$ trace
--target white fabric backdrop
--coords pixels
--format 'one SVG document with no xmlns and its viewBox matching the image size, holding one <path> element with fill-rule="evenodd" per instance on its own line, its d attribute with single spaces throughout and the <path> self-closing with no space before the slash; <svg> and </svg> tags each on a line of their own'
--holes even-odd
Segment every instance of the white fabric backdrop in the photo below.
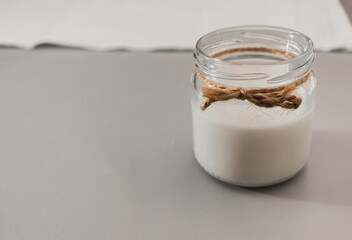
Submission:
<svg viewBox="0 0 352 240">
<path fill-rule="evenodd" d="M 340 48 L 352 50 L 352 29 L 347 16 L 338 0 L 197 0 L 193 1 L 189 0 L 168 1 L 158 0 L 58 0 L 54 1 L 46 0 L 0 0 L 0 45 L 7 45 L 30 49 L 41 43 L 52 43 L 85 48 L 93 50 L 108 50 L 124 48 L 135 50 L 166 49 L 191 49 L 199 37 L 208 32 L 220 28 L 238 25 L 257 24 L 276 25 L 296 29 L 306 34 L 312 38 L 318 50 L 328 50 Z"/>
</svg>

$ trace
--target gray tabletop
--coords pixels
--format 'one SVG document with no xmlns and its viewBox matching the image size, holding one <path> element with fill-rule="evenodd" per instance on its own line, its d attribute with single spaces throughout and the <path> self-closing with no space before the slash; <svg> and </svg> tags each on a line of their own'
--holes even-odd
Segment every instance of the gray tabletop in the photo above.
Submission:
<svg viewBox="0 0 352 240">
<path fill-rule="evenodd" d="M 352 54 L 331 53 L 318 55 L 314 68 L 318 77 L 318 99 L 315 118 L 312 149 L 309 163 L 301 173 L 288 182 L 267 188 L 240 188 L 219 182 L 206 174 L 197 164 L 192 153 L 192 145 L 189 88 L 189 79 L 194 63 L 191 52 L 177 53 L 96 53 L 65 49 L 40 49 L 33 51 L 2 49 L 0 55 L 0 239 L 8 240 L 27 239 L 85 239 L 193 239 L 352 239 L 352 129 L 351 98 Z"/>
</svg>

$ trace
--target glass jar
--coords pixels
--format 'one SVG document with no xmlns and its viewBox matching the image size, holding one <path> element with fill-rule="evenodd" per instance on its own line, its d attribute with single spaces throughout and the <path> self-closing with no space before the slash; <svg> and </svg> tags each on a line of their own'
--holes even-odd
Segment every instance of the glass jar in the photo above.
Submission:
<svg viewBox="0 0 352 240">
<path fill-rule="evenodd" d="M 214 31 L 200 38 L 196 45 L 194 56 L 196 60 L 195 71 L 191 79 L 193 138 L 193 148 L 195 157 L 200 165 L 211 175 L 223 181 L 240 186 L 255 187 L 275 184 L 286 180 L 292 177 L 304 167 L 309 156 L 311 142 L 313 113 L 315 105 L 316 78 L 311 69 L 315 54 L 312 41 L 305 35 L 294 30 L 268 26 L 241 26 Z"/>
</svg>

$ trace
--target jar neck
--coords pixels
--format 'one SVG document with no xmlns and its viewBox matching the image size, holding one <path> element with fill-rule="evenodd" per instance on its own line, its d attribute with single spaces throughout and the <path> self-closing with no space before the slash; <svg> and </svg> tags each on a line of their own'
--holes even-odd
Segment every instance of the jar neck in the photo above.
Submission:
<svg viewBox="0 0 352 240">
<path fill-rule="evenodd" d="M 301 33 L 289 29 L 264 26 L 246 26 L 223 29 L 213 32 L 204 36 L 198 41 L 194 52 L 194 56 L 196 60 L 196 70 L 204 77 L 213 82 L 227 86 L 233 86 L 247 88 L 266 88 L 275 87 L 288 84 L 308 74 L 311 70 L 312 64 L 315 58 L 315 54 L 312 41 L 308 37 Z"/>
</svg>

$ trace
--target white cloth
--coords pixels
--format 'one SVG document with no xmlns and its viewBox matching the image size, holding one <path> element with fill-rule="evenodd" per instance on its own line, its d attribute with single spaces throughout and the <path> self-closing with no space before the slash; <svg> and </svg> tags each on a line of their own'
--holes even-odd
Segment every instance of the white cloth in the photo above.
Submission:
<svg viewBox="0 0 352 240">
<path fill-rule="evenodd" d="M 96 50 L 128 49 L 135 50 L 168 49 L 192 49 L 199 37 L 208 32 L 221 28 L 239 25 L 257 24 L 274 25 L 296 29 L 310 36 L 319 50 L 328 50 L 340 48 L 352 50 L 352 28 L 347 16 L 338 0 L 204 0 L 182 0 L 174 1 L 152 0 L 58 0 L 54 1 L 40 0 L 0 0 L 0 45 L 16 46 L 27 49 L 31 49 L 41 43 L 50 43 Z"/>
</svg>

